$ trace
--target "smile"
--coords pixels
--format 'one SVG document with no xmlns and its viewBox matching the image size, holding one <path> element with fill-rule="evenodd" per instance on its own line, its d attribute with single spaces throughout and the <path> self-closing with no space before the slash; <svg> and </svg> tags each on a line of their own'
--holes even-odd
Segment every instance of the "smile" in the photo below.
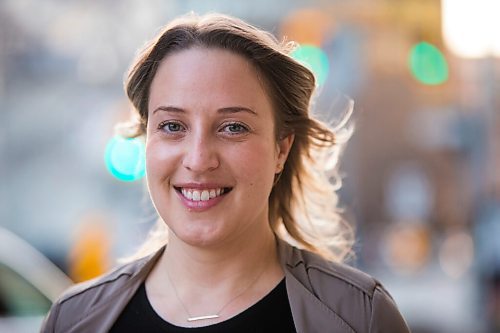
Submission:
<svg viewBox="0 0 500 333">
<path fill-rule="evenodd" d="M 208 201 L 215 198 L 225 194 L 229 192 L 232 188 L 226 188 L 220 187 L 222 188 L 202 189 L 179 188 L 176 188 L 176 190 L 181 193 L 184 198 L 191 201 Z"/>
</svg>

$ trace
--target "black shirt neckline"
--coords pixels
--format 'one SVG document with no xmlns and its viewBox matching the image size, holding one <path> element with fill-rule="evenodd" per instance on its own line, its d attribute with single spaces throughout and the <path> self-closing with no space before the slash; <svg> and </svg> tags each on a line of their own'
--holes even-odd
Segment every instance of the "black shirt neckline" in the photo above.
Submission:
<svg viewBox="0 0 500 333">
<path fill-rule="evenodd" d="M 206 326 L 196 327 L 183 327 L 174 325 L 162 318 L 154 309 L 148 299 L 144 281 L 140 286 L 137 291 L 115 323 L 109 333 L 147 332 L 150 333 L 165 332 L 180 333 L 210 333 L 239 332 L 243 333 L 250 332 L 295 332 L 291 310 L 287 295 L 285 279 L 282 279 L 278 285 L 260 300 L 242 312 L 224 321 Z"/>
</svg>

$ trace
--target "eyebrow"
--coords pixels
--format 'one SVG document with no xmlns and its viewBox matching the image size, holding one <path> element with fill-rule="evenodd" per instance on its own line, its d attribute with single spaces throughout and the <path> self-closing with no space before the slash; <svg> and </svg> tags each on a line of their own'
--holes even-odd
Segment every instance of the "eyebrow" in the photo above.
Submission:
<svg viewBox="0 0 500 333">
<path fill-rule="evenodd" d="M 168 112 L 181 113 L 186 112 L 182 109 L 177 107 L 169 106 L 159 106 L 151 113 L 154 114 L 159 111 L 164 111 Z"/>
<path fill-rule="evenodd" d="M 253 110 L 249 108 L 245 107 L 235 106 L 231 106 L 233 107 L 227 107 L 221 108 L 217 110 L 218 113 L 227 114 L 232 114 L 242 112 L 246 112 L 251 114 L 257 116 L 257 113 Z M 151 113 L 154 114 L 159 111 L 163 111 L 177 113 L 183 113 L 186 111 L 183 109 L 178 107 L 170 106 L 159 106 Z"/>
</svg>

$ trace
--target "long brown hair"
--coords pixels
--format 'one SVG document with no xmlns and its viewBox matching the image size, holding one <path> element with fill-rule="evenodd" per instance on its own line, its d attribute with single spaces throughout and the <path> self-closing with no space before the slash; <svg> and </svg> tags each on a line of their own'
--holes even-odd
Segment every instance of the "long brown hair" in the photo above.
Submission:
<svg viewBox="0 0 500 333">
<path fill-rule="evenodd" d="M 315 78 L 312 72 L 289 55 L 297 44 L 290 42 L 280 42 L 271 34 L 235 18 L 218 14 L 199 16 L 190 14 L 176 19 L 162 29 L 156 38 L 147 44 L 132 65 L 125 82 L 125 90 L 137 113 L 137 120 L 129 137 L 145 135 L 148 117 L 148 102 L 150 86 L 161 60 L 173 53 L 194 47 L 219 48 L 241 55 L 253 64 L 266 87 L 274 108 L 276 141 L 293 133 L 295 138 L 283 170 L 269 197 L 269 220 L 272 228 L 278 236 L 298 246 L 319 254 L 329 259 L 340 261 L 350 254 L 353 238 L 353 231 L 338 213 L 336 192 L 340 183 L 336 173 L 336 162 L 340 148 L 349 136 L 349 131 L 339 132 L 310 116 L 311 99 L 315 90 Z M 146 244 L 147 253 L 166 243 L 166 227 L 161 220 L 157 232 Z"/>
</svg>

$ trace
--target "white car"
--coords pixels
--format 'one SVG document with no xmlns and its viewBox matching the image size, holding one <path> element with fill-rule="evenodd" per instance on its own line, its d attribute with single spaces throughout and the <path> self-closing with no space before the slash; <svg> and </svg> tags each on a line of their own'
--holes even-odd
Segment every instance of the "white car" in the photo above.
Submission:
<svg viewBox="0 0 500 333">
<path fill-rule="evenodd" d="M 39 332 L 41 323 L 52 303 L 65 289 L 71 286 L 72 282 L 63 272 L 41 253 L 22 239 L 6 229 L 0 227 L 0 333 L 31 333 Z"/>
</svg>

